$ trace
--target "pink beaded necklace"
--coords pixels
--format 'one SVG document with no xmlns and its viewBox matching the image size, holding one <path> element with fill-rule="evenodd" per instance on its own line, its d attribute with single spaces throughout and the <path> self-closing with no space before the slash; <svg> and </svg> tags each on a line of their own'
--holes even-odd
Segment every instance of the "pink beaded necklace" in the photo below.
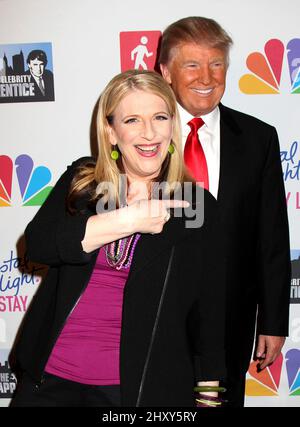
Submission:
<svg viewBox="0 0 300 427">
<path fill-rule="evenodd" d="M 110 243 L 105 245 L 104 249 L 106 254 L 106 260 L 108 265 L 118 270 L 122 269 L 126 269 L 130 267 L 132 260 L 135 247 L 139 238 L 140 238 L 140 234 L 134 234 L 127 237 Z"/>
</svg>

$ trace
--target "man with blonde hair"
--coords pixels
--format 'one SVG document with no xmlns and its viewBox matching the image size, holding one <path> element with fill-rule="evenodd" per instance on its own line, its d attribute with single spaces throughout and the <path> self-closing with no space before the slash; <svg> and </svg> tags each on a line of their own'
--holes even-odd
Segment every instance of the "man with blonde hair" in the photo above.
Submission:
<svg viewBox="0 0 300 427">
<path fill-rule="evenodd" d="M 217 198 L 222 222 L 227 236 L 227 254 L 226 337 L 227 379 L 226 383 L 228 406 L 237 407 L 244 405 L 245 376 L 250 362 L 256 326 L 256 339 L 255 356 L 259 361 L 258 368 L 263 369 L 274 362 L 279 355 L 288 332 L 290 270 L 288 222 L 284 186 L 282 175 L 278 137 L 275 128 L 253 117 L 223 106 L 220 101 L 224 93 L 232 39 L 216 21 L 201 17 L 187 17 L 172 24 L 164 31 L 161 42 L 159 62 L 162 75 L 171 86 L 177 99 L 181 116 L 184 140 L 184 157 L 186 165 L 192 175 Z"/>
</svg>

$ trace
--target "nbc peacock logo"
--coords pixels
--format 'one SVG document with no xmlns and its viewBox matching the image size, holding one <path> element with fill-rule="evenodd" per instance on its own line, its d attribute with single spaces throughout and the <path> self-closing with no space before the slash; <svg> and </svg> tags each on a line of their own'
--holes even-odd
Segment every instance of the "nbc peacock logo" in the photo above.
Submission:
<svg viewBox="0 0 300 427">
<path fill-rule="evenodd" d="M 289 392 L 289 396 L 300 396 L 300 349 L 290 349 L 285 356 L 285 362 L 283 359 L 283 355 L 281 354 L 272 365 L 257 373 L 257 362 L 253 361 L 250 365 L 248 372 L 248 377 L 246 381 L 246 388 L 245 392 L 247 396 L 279 396 L 280 383 L 282 378 L 284 361 L 286 368 Z"/>
<path fill-rule="evenodd" d="M 25 153 L 16 157 L 15 162 L 8 156 L 4 155 L 0 155 L 0 207 L 8 207 L 12 206 L 12 193 L 14 170 L 19 188 L 22 206 L 38 206 L 43 204 L 53 187 L 48 185 L 52 178 L 50 170 L 44 166 L 35 166 L 31 157 Z"/>
<path fill-rule="evenodd" d="M 289 41 L 285 47 L 281 40 L 273 39 L 267 41 L 264 47 L 264 54 L 260 52 L 252 52 L 247 58 L 246 63 L 247 67 L 252 74 L 246 74 L 241 77 L 239 81 L 239 87 L 241 91 L 246 94 L 279 94 L 285 51 L 286 54 L 289 72 L 290 88 L 291 94 L 300 94 L 300 39 L 296 38 Z"/>
</svg>

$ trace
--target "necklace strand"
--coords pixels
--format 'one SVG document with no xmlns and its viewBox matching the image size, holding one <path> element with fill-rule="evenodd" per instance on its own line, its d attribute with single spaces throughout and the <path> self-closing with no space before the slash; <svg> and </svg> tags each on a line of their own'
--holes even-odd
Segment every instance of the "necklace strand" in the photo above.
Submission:
<svg viewBox="0 0 300 427">
<path fill-rule="evenodd" d="M 108 265 L 118 270 L 122 269 L 126 269 L 130 267 L 132 260 L 134 251 L 139 238 L 141 234 L 134 234 L 127 237 L 110 243 L 105 245 L 104 249 L 106 254 L 106 260 Z"/>
</svg>

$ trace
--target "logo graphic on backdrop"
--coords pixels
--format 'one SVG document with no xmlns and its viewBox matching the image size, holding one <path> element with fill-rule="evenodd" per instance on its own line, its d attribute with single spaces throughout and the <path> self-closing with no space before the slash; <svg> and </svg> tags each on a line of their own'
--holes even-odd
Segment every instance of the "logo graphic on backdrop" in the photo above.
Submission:
<svg viewBox="0 0 300 427">
<path fill-rule="evenodd" d="M 291 287 L 290 302 L 292 303 L 296 303 L 300 304 L 300 250 L 291 250 L 291 271 L 292 275 L 291 282 Z"/>
<path fill-rule="evenodd" d="M 130 69 L 136 69 L 153 70 L 156 63 L 156 57 L 159 41 L 161 35 L 161 31 L 130 31 L 128 32 L 120 32 L 120 47 L 121 69 L 122 72 Z"/>
<path fill-rule="evenodd" d="M 246 62 L 247 68 L 254 74 L 246 74 L 242 76 L 239 82 L 240 91 L 246 94 L 279 94 L 280 90 L 280 85 L 284 55 L 286 51 L 291 86 L 290 90 L 292 94 L 296 94 L 300 93 L 300 39 L 296 38 L 289 41 L 285 47 L 282 41 L 277 39 L 272 39 L 266 42 L 264 49 L 264 54 L 260 52 L 252 52 L 247 58 Z"/>
<path fill-rule="evenodd" d="M 9 366 L 8 359 L 9 350 L 0 350 L 0 398 L 4 399 L 8 399 L 12 397 L 13 393 L 16 388 L 17 383 L 15 375 L 12 372 Z"/>
<path fill-rule="evenodd" d="M 283 173 L 283 177 L 285 182 L 295 182 L 295 181 L 299 182 L 300 178 L 300 145 L 298 141 L 293 141 L 287 150 L 283 150 L 280 152 L 282 169 Z M 286 200 L 289 207 L 291 207 L 291 205 L 295 206 L 295 209 L 300 209 L 300 191 L 286 191 Z"/>
<path fill-rule="evenodd" d="M 54 83 L 53 74 L 52 47 L 52 43 L 32 43 L 28 44 L 16 44 L 0 45 L 0 103 L 31 102 L 54 101 Z"/>
<path fill-rule="evenodd" d="M 17 157 L 14 163 L 10 157 L 5 155 L 0 155 L 0 207 L 8 207 L 12 205 L 12 191 L 13 175 L 15 171 L 21 198 L 22 200 L 22 206 L 38 206 L 43 204 L 53 187 L 47 186 L 51 180 L 52 176 L 50 170 L 44 166 L 39 166 L 35 167 L 32 158 L 26 154 L 22 154 Z"/>
<path fill-rule="evenodd" d="M 0 313 L 5 312 L 25 312 L 28 308 L 30 297 L 36 289 L 36 286 L 40 284 L 41 278 L 46 272 L 46 267 L 30 262 L 25 256 L 19 257 L 12 249 L 8 256 L 0 260 Z"/>
<path fill-rule="evenodd" d="M 277 396 L 280 394 L 279 389 L 283 373 L 284 362 L 282 353 L 273 364 L 258 373 L 256 368 L 257 362 L 253 362 L 251 363 L 248 371 L 249 377 L 246 381 L 246 396 Z M 285 355 L 285 363 L 289 389 L 289 396 L 300 396 L 300 349 L 289 349 Z"/>
<path fill-rule="evenodd" d="M 282 150 L 280 153 L 284 181 L 290 180 L 291 181 L 300 181 L 300 158 L 299 141 L 293 141 L 290 146 L 288 150 Z"/>
<path fill-rule="evenodd" d="M 6 322 L 5 320 L 0 318 L 0 343 L 6 343 L 7 339 L 7 329 Z"/>
</svg>

